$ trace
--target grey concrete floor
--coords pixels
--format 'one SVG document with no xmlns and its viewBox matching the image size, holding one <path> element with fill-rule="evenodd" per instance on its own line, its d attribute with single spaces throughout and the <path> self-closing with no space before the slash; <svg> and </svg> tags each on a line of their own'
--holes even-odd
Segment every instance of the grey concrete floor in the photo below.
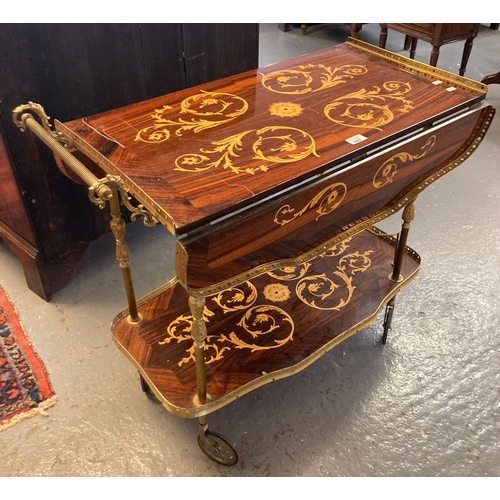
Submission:
<svg viewBox="0 0 500 500">
<path fill-rule="evenodd" d="M 70 284 L 47 303 L 27 289 L 21 265 L 4 244 L 0 242 L 0 282 L 14 302 L 33 345 L 45 363 L 58 399 L 46 417 L 37 416 L 0 433 L 0 476 L 141 476 L 214 477 L 427 476 L 499 476 L 500 467 L 500 293 L 500 119 L 497 115 L 483 143 L 467 162 L 420 194 L 409 243 L 423 257 L 420 276 L 400 294 L 387 346 L 381 346 L 382 318 L 342 344 L 297 375 L 260 388 L 209 416 L 210 426 L 236 442 L 241 461 L 231 469 L 211 462 L 197 446 L 197 421 L 179 419 L 141 393 L 137 372 L 113 344 L 108 327 L 114 316 L 126 306 L 111 234 L 92 243 Z M 148 229 L 137 223 L 127 226 L 137 295 L 141 296 L 173 277 L 174 239 L 161 227 Z M 350 32 L 347 24 L 312 25 L 304 37 L 298 28 L 284 34 L 273 24 L 261 25 L 261 66 L 343 42 Z M 470 58 L 466 76 L 478 80 L 500 70 L 500 33 L 482 25 Z M 443 47 L 438 66 L 457 73 L 462 47 L 461 43 Z M 376 24 L 364 26 L 359 38 L 377 45 L 379 29 Z M 403 36 L 390 31 L 387 48 L 402 54 Z M 487 101 L 500 108 L 500 85 L 491 85 Z M 398 214 L 380 225 L 385 230 L 397 231 L 400 219 Z M 428 62 L 429 46 L 420 42 L 417 59 Z"/>
</svg>

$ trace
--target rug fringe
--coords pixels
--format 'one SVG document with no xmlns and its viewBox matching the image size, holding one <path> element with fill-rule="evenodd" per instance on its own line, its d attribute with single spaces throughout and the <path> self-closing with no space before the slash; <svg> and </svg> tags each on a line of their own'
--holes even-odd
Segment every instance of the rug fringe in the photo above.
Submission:
<svg viewBox="0 0 500 500">
<path fill-rule="evenodd" d="M 50 415 L 45 411 L 49 408 L 54 405 L 57 399 L 57 395 L 54 396 L 44 401 L 37 407 L 25 412 L 23 412 L 2 423 L 0 423 L 0 432 L 4 431 L 16 424 L 22 421 L 37 415 L 48 416 Z"/>
</svg>

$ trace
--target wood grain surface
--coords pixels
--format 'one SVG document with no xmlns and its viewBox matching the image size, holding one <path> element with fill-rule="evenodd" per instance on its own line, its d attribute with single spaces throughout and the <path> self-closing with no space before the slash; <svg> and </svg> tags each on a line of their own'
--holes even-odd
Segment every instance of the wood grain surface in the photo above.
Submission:
<svg viewBox="0 0 500 500">
<path fill-rule="evenodd" d="M 485 123 L 490 120 L 490 106 L 467 113 L 412 137 L 394 146 L 331 174 L 323 176 L 313 183 L 270 201 L 266 205 L 227 221 L 178 242 L 176 273 L 183 284 L 191 291 L 202 289 L 245 273 L 251 269 L 282 259 L 295 258 L 317 247 L 321 242 L 353 227 L 378 214 L 391 215 L 391 207 L 397 206 L 409 193 L 414 192 L 413 197 L 424 188 L 459 164 L 459 160 L 473 144 Z"/>
<path fill-rule="evenodd" d="M 419 257 L 408 249 L 404 259 L 402 273 L 406 281 L 397 285 L 389 279 L 394 251 L 394 240 L 365 231 L 330 249 L 317 258 L 303 265 L 276 270 L 232 289 L 226 290 L 207 300 L 205 310 L 208 333 L 205 354 L 209 400 L 201 409 L 195 404 L 196 377 L 190 332 L 192 318 L 184 288 L 176 281 L 139 300 L 139 310 L 144 320 L 136 326 L 127 323 L 127 310 L 118 315 L 112 326 L 113 337 L 116 344 L 140 371 L 167 409 L 178 416 L 192 417 L 211 412 L 259 386 L 298 372 L 335 345 L 362 328 L 364 319 L 371 320 L 390 297 L 415 277 L 419 267 Z"/>
<path fill-rule="evenodd" d="M 120 175 L 135 197 L 147 207 L 176 235 L 202 226 L 237 209 L 241 208 L 346 161 L 351 160 L 410 132 L 421 129 L 446 116 L 483 99 L 486 91 L 459 85 L 452 88 L 445 82 L 436 84 L 437 75 L 422 70 L 415 72 L 405 71 L 389 60 L 347 43 L 270 66 L 176 92 L 153 99 L 63 124 L 56 122 L 56 127 L 97 162 L 107 172 Z"/>
</svg>

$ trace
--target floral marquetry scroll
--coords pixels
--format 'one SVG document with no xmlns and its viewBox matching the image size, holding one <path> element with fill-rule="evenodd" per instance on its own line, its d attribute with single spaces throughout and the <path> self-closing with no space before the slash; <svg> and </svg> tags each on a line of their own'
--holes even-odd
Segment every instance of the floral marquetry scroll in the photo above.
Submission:
<svg viewBox="0 0 500 500">
<path fill-rule="evenodd" d="M 333 212 L 342 202 L 347 192 L 347 186 L 341 182 L 337 182 L 320 191 L 316 196 L 312 198 L 310 202 L 299 211 L 287 204 L 281 207 L 277 212 L 274 219 L 275 223 L 281 226 L 288 224 L 308 211 L 314 208 L 317 215 L 316 220 L 323 216 Z"/>
<path fill-rule="evenodd" d="M 436 141 L 436 136 L 434 135 L 429 137 L 425 143 L 421 148 L 419 153 L 415 154 L 411 154 L 407 152 L 400 152 L 390 157 L 377 171 L 373 179 L 373 186 L 376 188 L 380 188 L 392 182 L 397 172 L 399 166 L 413 161 L 423 157 L 432 149 Z"/>
<path fill-rule="evenodd" d="M 298 95 L 316 92 L 342 84 L 354 77 L 360 75 L 367 73 L 367 68 L 362 65 L 345 65 L 333 68 L 322 64 L 306 64 L 297 67 L 296 69 L 289 69 L 272 72 L 266 75 L 262 73 L 262 85 L 270 91 L 282 94 L 293 94 Z"/>
<path fill-rule="evenodd" d="M 200 149 L 200 153 L 184 154 L 177 158 L 175 162 L 175 170 L 190 172 L 201 172 L 213 168 L 220 168 L 231 171 L 236 174 L 245 173 L 253 175 L 260 171 L 265 172 L 274 164 L 295 162 L 303 159 L 311 155 L 320 156 L 316 153 L 315 142 L 312 136 L 306 132 L 296 128 L 280 126 L 269 126 L 254 130 L 248 130 L 212 143 L 213 149 Z M 259 161 L 260 165 L 253 167 L 247 167 L 248 158 Z"/>
<path fill-rule="evenodd" d="M 351 300 L 354 292 L 353 277 L 356 273 L 366 271 L 371 265 L 371 261 L 368 257 L 373 251 L 367 251 L 362 254 L 356 252 L 345 256 L 341 259 L 333 276 L 329 277 L 324 273 L 305 277 L 300 280 L 296 287 L 296 293 L 298 298 L 307 305 L 316 309 L 338 311 L 347 305 Z"/>
<path fill-rule="evenodd" d="M 294 340 L 295 322 L 292 314 L 286 312 L 288 302 L 299 299 L 303 307 L 320 310 L 339 311 L 349 304 L 356 288 L 354 281 L 357 274 L 367 271 L 372 264 L 369 257 L 373 250 L 347 252 L 351 239 L 347 239 L 326 251 L 311 261 L 295 266 L 290 266 L 268 272 L 265 285 L 254 284 L 248 280 L 237 287 L 227 289 L 207 301 L 203 314 L 208 330 L 205 348 L 205 358 L 207 365 L 223 359 L 233 349 L 246 350 L 250 353 L 282 348 Z M 193 321 L 191 314 L 183 314 L 170 322 L 166 330 L 168 335 L 158 344 L 163 345 L 175 342 L 186 346 L 186 356 L 179 362 L 179 366 L 195 361 L 191 332 Z M 211 334 L 211 324 L 224 323 L 227 318 L 231 319 L 227 326 L 222 328 L 218 335 Z M 295 311 L 295 315 L 305 311 Z"/>
<path fill-rule="evenodd" d="M 224 314 L 237 311 L 244 310 L 253 305 L 257 298 L 258 294 L 257 290 L 253 284 L 249 281 L 247 281 L 239 286 L 224 291 L 213 297 L 213 301 L 221 308 Z"/>
<path fill-rule="evenodd" d="M 246 312 L 241 319 L 238 325 L 251 338 L 248 340 L 244 340 L 243 336 L 233 331 L 229 333 L 228 337 L 221 335 L 220 342 L 228 342 L 237 349 L 248 349 L 253 352 L 278 348 L 293 340 L 294 327 L 294 323 L 290 315 L 284 310 L 276 306 L 270 305 L 263 305 L 253 307 Z M 272 343 L 269 343 L 269 336 L 273 335 Z M 265 342 L 259 344 L 259 338 L 263 338 Z"/>
<path fill-rule="evenodd" d="M 191 334 L 194 321 L 192 315 L 182 315 L 171 322 L 167 329 L 167 336 L 164 340 L 159 342 L 160 345 L 165 345 L 170 343 L 171 341 L 175 341 L 179 343 L 184 342 L 190 347 L 186 350 L 187 356 L 179 362 L 179 367 L 195 359 L 195 348 Z M 229 351 L 230 347 L 219 347 L 214 341 L 216 336 L 208 335 L 205 340 L 205 350 L 207 353 L 206 362 L 211 363 L 222 358 L 225 351 Z M 203 314 L 203 318 L 206 322 L 215 314 L 205 307 Z"/>
<path fill-rule="evenodd" d="M 248 109 L 248 103 L 241 97 L 231 94 L 212 92 L 202 92 L 184 99 L 181 103 L 179 109 L 175 109 L 171 106 L 167 105 L 155 110 L 151 117 L 154 121 L 153 125 L 144 128 L 138 132 L 135 140 L 150 143 L 164 142 L 170 138 L 172 131 L 179 137 L 186 131 L 198 132 L 227 123 L 244 114 Z"/>
<path fill-rule="evenodd" d="M 334 100 L 324 108 L 324 114 L 330 120 L 338 124 L 349 127 L 357 127 L 381 130 L 381 127 L 391 122 L 397 114 L 406 113 L 413 109 L 413 102 L 407 99 L 404 95 L 411 91 L 411 87 L 409 83 L 394 81 L 390 81 L 383 84 L 383 88 L 376 86 L 371 90 L 361 89 Z"/>
<path fill-rule="evenodd" d="M 289 341 L 293 340 L 294 324 L 292 318 L 282 309 L 273 305 L 262 304 L 253 306 L 257 298 L 257 290 L 253 284 L 247 281 L 238 287 L 226 290 L 213 298 L 211 306 L 214 311 L 205 306 L 203 314 L 204 322 L 209 323 L 217 313 L 221 314 L 244 312 L 237 324 L 242 331 L 238 333 L 233 331 L 225 335 L 216 336 L 209 334 L 206 339 L 205 349 L 207 365 L 223 358 L 225 353 L 233 349 L 248 349 L 252 351 L 272 349 L 283 345 Z M 180 343 L 187 343 L 186 356 L 179 363 L 179 367 L 195 359 L 191 333 L 193 325 L 193 319 L 191 315 L 181 315 L 174 320 L 167 326 L 167 337 L 158 344 L 164 345 L 174 341 Z M 269 335 L 273 335 L 273 341 L 269 345 Z M 264 338 L 265 342 L 259 344 L 259 339 Z M 289 294 L 284 300 L 290 298 Z"/>
<path fill-rule="evenodd" d="M 290 281 L 295 280 L 302 277 L 306 275 L 311 265 L 309 262 L 307 262 L 298 266 L 288 266 L 268 272 L 268 275 L 277 280 Z"/>
</svg>

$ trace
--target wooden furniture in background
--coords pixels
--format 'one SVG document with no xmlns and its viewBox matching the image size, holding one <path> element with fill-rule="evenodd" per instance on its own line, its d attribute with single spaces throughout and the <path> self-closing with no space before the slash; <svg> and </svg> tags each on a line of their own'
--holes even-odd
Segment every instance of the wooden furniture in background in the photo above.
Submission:
<svg viewBox="0 0 500 500">
<path fill-rule="evenodd" d="M 490 75 L 489 75 L 484 78 L 483 77 L 482 83 L 487 84 L 485 85 L 494 84 L 500 84 L 500 72 L 497 72 L 497 73 Z"/>
<path fill-rule="evenodd" d="M 351 33 L 351 37 L 356 38 L 358 37 L 359 31 L 361 31 L 363 25 L 367 23 L 350 23 Z"/>
<path fill-rule="evenodd" d="M 364 23 L 349 23 L 351 30 L 351 37 L 356 38 Z M 286 32 L 290 30 L 290 23 L 280 23 L 278 24 L 278 28 L 281 32 L 282 31 Z M 302 35 L 306 35 L 307 30 L 310 25 L 311 24 L 302 23 L 301 26 Z"/>
<path fill-rule="evenodd" d="M 487 84 L 485 85 L 496 84 L 500 84 L 500 71 L 496 73 L 489 75 L 484 78 L 483 77 L 482 83 Z M 493 23 L 491 24 L 490 25 L 490 29 L 497 30 L 499 29 L 500 25 L 499 23 Z"/>
<path fill-rule="evenodd" d="M 32 101 L 43 102 L 47 113 L 68 120 L 120 107 L 194 85 L 258 67 L 258 24 L 186 24 L 0 24 L 0 197 L 0 236 L 19 258 L 23 266 L 29 288 L 46 300 L 68 282 L 88 244 L 109 229 L 107 218 L 84 203 L 87 193 L 85 188 L 70 181 L 59 172 L 51 153 L 37 141 L 21 138 L 11 119 L 13 108 L 20 102 Z"/>
<path fill-rule="evenodd" d="M 385 48 L 386 44 L 388 28 L 406 34 L 407 38 L 405 41 L 405 50 L 409 49 L 406 45 L 410 44 L 410 58 L 414 59 L 416 51 L 417 43 L 419 39 L 432 44 L 432 50 L 429 64 L 432 66 L 437 66 L 441 46 L 450 43 L 465 40 L 465 43 L 459 73 L 462 77 L 464 75 L 474 40 L 478 33 L 479 23 L 381 23 L 381 31 L 379 41 L 379 46 Z"/>
</svg>

